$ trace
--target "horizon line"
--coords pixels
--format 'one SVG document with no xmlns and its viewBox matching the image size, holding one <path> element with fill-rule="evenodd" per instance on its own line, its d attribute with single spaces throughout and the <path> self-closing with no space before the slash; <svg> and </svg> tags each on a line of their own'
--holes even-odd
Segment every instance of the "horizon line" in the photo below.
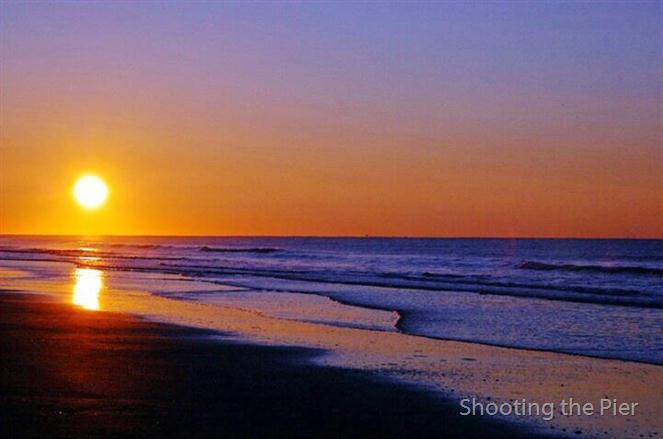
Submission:
<svg viewBox="0 0 663 439">
<path fill-rule="evenodd" d="M 259 234 L 253 235 L 217 235 L 195 234 L 91 234 L 93 235 L 67 233 L 63 234 L 15 233 L 0 233 L 0 237 L 66 237 L 89 238 L 310 238 L 333 239 L 477 239 L 475 240 L 483 239 L 488 240 L 495 239 L 506 240 L 510 239 L 519 240 L 643 240 L 658 241 L 663 240 L 663 236 L 659 237 L 623 237 L 601 236 L 461 236 L 441 235 L 437 236 L 397 235 L 284 235 Z"/>
</svg>

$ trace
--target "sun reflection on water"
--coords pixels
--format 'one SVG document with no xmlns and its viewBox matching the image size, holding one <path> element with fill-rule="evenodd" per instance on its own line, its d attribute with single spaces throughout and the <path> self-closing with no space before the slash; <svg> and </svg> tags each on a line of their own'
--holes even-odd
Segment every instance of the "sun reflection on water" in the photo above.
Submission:
<svg viewBox="0 0 663 439">
<path fill-rule="evenodd" d="M 99 297 L 100 291 L 103 285 L 102 271 L 89 268 L 77 268 L 74 273 L 75 281 L 72 299 L 73 304 L 89 310 L 100 310 Z"/>
</svg>

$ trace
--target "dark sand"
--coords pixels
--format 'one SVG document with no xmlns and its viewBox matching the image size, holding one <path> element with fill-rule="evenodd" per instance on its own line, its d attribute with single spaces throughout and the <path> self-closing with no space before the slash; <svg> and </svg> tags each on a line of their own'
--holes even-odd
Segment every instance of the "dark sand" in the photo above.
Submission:
<svg viewBox="0 0 663 439">
<path fill-rule="evenodd" d="M 204 337 L 210 333 L 175 326 L 146 322 L 127 315 L 81 310 L 65 304 L 50 302 L 46 297 L 3 293 L 0 297 L 0 437 L 87 437 L 132 436 L 165 437 L 292 436 L 363 436 L 510 437 L 531 437 L 531 432 L 518 432 L 510 426 L 483 418 L 469 418 L 458 416 L 458 405 L 423 390 L 393 383 L 359 372 L 308 365 L 305 360 L 317 353 L 310 350 L 258 346 L 216 341 Z"/>
</svg>

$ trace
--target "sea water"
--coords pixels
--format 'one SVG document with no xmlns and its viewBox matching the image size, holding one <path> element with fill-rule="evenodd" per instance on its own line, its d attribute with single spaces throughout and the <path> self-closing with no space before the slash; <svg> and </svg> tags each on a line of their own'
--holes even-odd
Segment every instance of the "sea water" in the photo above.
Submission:
<svg viewBox="0 0 663 439">
<path fill-rule="evenodd" d="M 555 351 L 591 356 L 663 364 L 663 240 L 356 238 L 240 237 L 22 237 L 0 236 L 0 261 L 59 261 L 102 270 L 177 275 L 211 284 L 200 291 L 160 291 L 157 282 L 150 290 L 155 294 L 212 304 L 252 309 L 280 318 L 383 331 L 400 331 L 414 335 L 514 347 Z M 365 318 L 370 311 L 380 311 L 373 320 Z"/>
</svg>

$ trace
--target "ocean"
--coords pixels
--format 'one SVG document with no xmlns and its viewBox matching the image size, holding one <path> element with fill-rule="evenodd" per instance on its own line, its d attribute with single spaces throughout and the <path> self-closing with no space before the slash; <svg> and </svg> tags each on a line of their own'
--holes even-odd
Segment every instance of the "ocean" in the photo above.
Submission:
<svg viewBox="0 0 663 439">
<path fill-rule="evenodd" d="M 362 238 L 236 237 L 106 237 L 102 238 L 1 236 L 0 241 L 0 261 L 43 261 L 64 262 L 108 272 L 127 271 L 174 275 L 211 284 L 202 291 L 160 291 L 157 284 L 145 286 L 151 293 L 174 299 L 251 309 L 277 318 L 306 321 L 324 325 L 356 327 L 377 331 L 397 331 L 420 336 L 519 348 L 553 351 L 596 357 L 663 364 L 663 240 Z"/>
</svg>

